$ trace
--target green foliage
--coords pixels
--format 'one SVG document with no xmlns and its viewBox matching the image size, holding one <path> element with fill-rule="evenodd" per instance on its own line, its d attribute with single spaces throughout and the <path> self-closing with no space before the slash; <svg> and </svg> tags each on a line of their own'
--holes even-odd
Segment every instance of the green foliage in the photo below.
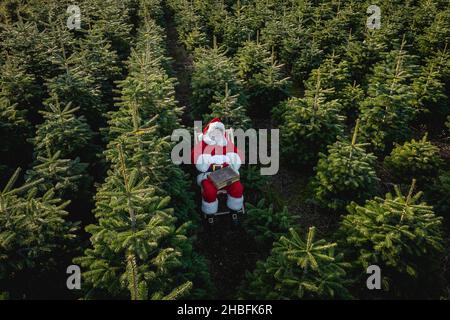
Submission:
<svg viewBox="0 0 450 320">
<path fill-rule="evenodd" d="M 258 262 L 255 271 L 247 274 L 246 282 L 240 290 L 240 297 L 246 299 L 318 299 L 347 298 L 351 297 L 346 287 L 348 283 L 346 271 L 350 265 L 342 261 L 343 255 L 335 253 L 336 243 L 329 243 L 323 239 L 315 241 L 315 228 L 311 227 L 307 233 L 306 241 L 301 239 L 296 231 L 291 228 L 288 235 L 282 237 L 275 243 L 271 254 L 265 262 Z"/>
<path fill-rule="evenodd" d="M 207 42 L 207 38 L 205 28 L 202 23 L 201 18 L 195 10 L 193 6 L 192 2 L 180 1 L 174 1 L 170 0 L 168 3 L 171 9 L 176 12 L 175 18 L 175 22 L 177 26 L 178 37 L 180 41 L 189 51 L 193 51 L 197 48 L 204 46 Z"/>
<path fill-rule="evenodd" d="M 289 84 L 288 77 L 284 76 L 282 71 L 283 65 L 277 63 L 274 53 L 267 50 L 266 46 L 253 41 L 248 41 L 237 51 L 236 58 L 239 71 L 239 77 L 244 81 L 244 85 L 246 89 L 246 95 L 249 100 L 250 110 L 255 114 L 260 114 L 265 111 L 270 111 L 280 101 L 287 97 L 287 91 Z"/>
<path fill-rule="evenodd" d="M 412 84 L 412 88 L 415 92 L 416 96 L 416 106 L 419 112 L 419 120 L 427 125 L 429 131 L 439 133 L 443 126 L 443 120 L 450 110 L 448 96 L 446 95 L 445 80 L 445 60 L 448 60 L 449 56 L 446 50 L 438 52 L 430 58 L 427 58 L 426 64 L 420 67 L 420 71 L 418 75 L 414 80 Z"/>
<path fill-rule="evenodd" d="M 328 155 L 321 154 L 317 167 L 315 169 L 317 173 L 313 184 L 315 188 L 315 197 L 321 206 L 333 209 L 342 209 L 353 200 L 360 203 L 374 194 L 378 180 L 374 167 L 376 157 L 371 153 L 366 152 L 365 148 L 368 144 L 357 143 L 358 126 L 359 120 L 355 127 L 354 134 L 351 142 L 345 139 L 341 139 L 328 147 Z"/>
<path fill-rule="evenodd" d="M 424 195 L 426 201 L 433 205 L 433 208 L 436 213 L 437 214 L 444 217 L 444 223 L 446 224 L 447 228 L 450 227 L 450 218 L 449 214 L 450 210 L 450 197 L 447 196 L 450 194 L 450 171 L 447 170 L 440 173 L 431 183 L 427 185 Z"/>
<path fill-rule="evenodd" d="M 341 224 L 340 231 L 341 242 L 347 249 L 351 258 L 365 270 L 369 265 L 376 264 L 382 269 L 383 289 L 391 291 L 391 294 L 405 297 L 413 293 L 414 289 L 423 290 L 419 285 L 425 283 L 424 279 L 431 279 L 436 276 L 435 270 L 438 265 L 440 254 L 444 249 L 443 238 L 441 227 L 442 218 L 434 216 L 432 207 L 421 201 L 422 192 L 414 193 L 415 180 L 406 196 L 402 194 L 399 188 L 395 186 L 395 194 L 388 193 L 384 199 L 377 197 L 369 201 L 363 206 L 353 204 L 348 207 L 349 214 L 345 216 Z"/>
<path fill-rule="evenodd" d="M 25 117 L 24 112 L 17 109 L 17 105 L 13 104 L 7 99 L 3 97 L 0 97 L 0 136 L 9 138 L 4 139 L 0 145 L 0 152 L 2 156 L 0 159 L 0 177 L 3 178 L 4 171 L 11 168 L 24 160 L 29 160 L 27 159 L 18 159 L 17 153 L 23 155 L 25 150 L 27 149 L 26 137 L 30 135 L 29 124 Z M 8 171 L 6 175 L 9 175 Z"/>
<path fill-rule="evenodd" d="M 41 104 L 41 98 L 43 94 L 42 89 L 37 82 L 36 77 L 32 74 L 28 73 L 22 61 L 12 56 L 10 56 L 0 68 L 0 97 L 9 100 L 12 104 L 16 104 L 17 109 L 26 113 L 28 119 L 36 121 L 35 119 L 38 109 Z"/>
<path fill-rule="evenodd" d="M 87 124 L 84 116 L 75 116 L 80 107 L 73 108 L 70 102 L 67 105 L 61 104 L 58 97 L 54 96 L 47 104 L 48 111 L 39 111 L 44 118 L 44 122 L 37 126 L 36 135 L 32 140 L 36 156 L 42 155 L 47 156 L 47 148 L 49 148 L 51 153 L 60 152 L 62 158 L 75 158 L 76 156 L 89 154 L 90 145 L 93 137 L 93 133 Z"/>
<path fill-rule="evenodd" d="M 275 210 L 273 204 L 267 205 L 264 199 L 260 199 L 256 205 L 252 205 L 251 203 L 246 203 L 246 218 L 244 221 L 245 229 L 254 237 L 258 244 L 265 246 L 271 246 L 273 242 L 279 239 L 282 235 L 287 233 L 290 227 L 295 224 L 296 216 L 293 214 L 289 213 L 287 207 L 285 207 L 281 210 Z"/>
<path fill-rule="evenodd" d="M 86 297 L 91 298 L 102 296 L 137 299 L 165 299 L 184 298 L 189 290 L 191 298 L 204 297 L 208 288 L 208 274 L 204 259 L 193 252 L 192 241 L 189 236 L 191 225 L 193 206 L 185 175 L 169 161 L 171 145 L 166 134 L 179 125 L 179 109 L 175 107 L 173 79 L 169 78 L 162 65 L 161 50 L 157 44 L 148 44 L 145 34 L 149 34 L 153 23 L 144 23 L 138 35 L 138 42 L 129 59 L 129 76 L 120 82 L 121 96 L 118 105 L 118 110 L 110 113 L 108 143 L 105 155 L 110 164 L 107 178 L 98 190 L 96 197 L 95 215 L 98 221 L 85 229 L 91 234 L 91 248 L 87 248 L 83 256 L 74 260 L 83 266 L 86 285 Z M 173 194 L 177 202 L 170 198 Z"/>
<path fill-rule="evenodd" d="M 285 155 L 286 159 L 290 159 L 290 161 L 302 164 L 313 164 L 317 159 L 319 152 L 323 152 L 327 145 L 334 143 L 337 137 L 343 134 L 343 124 L 345 117 L 340 115 L 339 111 L 341 107 L 337 100 L 328 101 L 325 97 L 325 91 L 321 86 L 320 75 L 317 79 L 315 90 L 311 91 L 307 91 L 304 98 L 291 98 L 274 112 L 281 114 L 282 125 L 281 134 L 282 151 Z"/>
<path fill-rule="evenodd" d="M 396 182 L 406 183 L 414 178 L 422 185 L 428 183 L 436 177 L 440 168 L 443 164 L 443 162 L 439 154 L 439 148 L 435 146 L 427 140 L 427 134 L 422 139 L 417 141 L 413 139 L 410 141 L 406 142 L 402 145 L 398 145 L 394 148 L 389 156 L 385 158 L 384 163 L 394 178 Z"/>
<path fill-rule="evenodd" d="M 410 135 L 410 123 L 415 117 L 417 109 L 414 105 L 415 95 L 409 84 L 409 80 L 414 74 L 414 65 L 411 64 L 410 57 L 404 49 L 406 43 L 404 40 L 399 50 L 394 50 L 388 53 L 386 59 L 374 67 L 374 74 L 370 79 L 368 91 L 368 97 L 361 103 L 360 107 L 361 129 L 363 138 L 367 141 L 371 143 L 375 150 L 382 151 L 386 149 L 390 149 L 394 141 L 401 141 L 407 139 Z"/>
<path fill-rule="evenodd" d="M 26 180 L 30 182 L 42 179 L 44 181 L 37 186 L 37 190 L 41 193 L 45 193 L 49 190 L 53 189 L 58 198 L 65 199 L 72 199 L 75 194 L 78 200 L 81 194 L 85 194 L 89 189 L 91 181 L 90 177 L 86 174 L 87 164 L 80 162 L 79 158 L 75 158 L 74 160 L 66 159 L 61 159 L 61 152 L 59 151 L 51 155 L 49 148 L 46 156 L 42 155 L 38 155 L 33 168 L 27 171 Z"/>
<path fill-rule="evenodd" d="M 40 272 L 54 268 L 60 257 L 59 253 L 67 251 L 67 247 L 74 238 L 77 225 L 63 219 L 69 214 L 64 210 L 69 202 L 63 202 L 55 196 L 54 190 L 50 189 L 41 197 L 36 196 L 36 186 L 41 183 L 43 179 L 24 184 L 20 187 L 14 188 L 20 173 L 19 168 L 10 179 L 0 193 L 0 280 L 13 280 L 18 273 L 35 268 Z"/>
<path fill-rule="evenodd" d="M 245 99 L 243 93 L 242 81 L 237 76 L 237 69 L 232 60 L 225 56 L 224 48 L 215 47 L 213 48 L 203 48 L 195 50 L 194 69 L 192 75 L 192 113 L 194 117 L 198 117 L 208 112 L 208 108 L 213 102 L 216 95 L 223 94 L 225 86 L 228 85 L 228 89 L 235 94 L 239 94 L 237 101 L 238 105 L 245 105 Z"/>
<path fill-rule="evenodd" d="M 239 94 L 232 95 L 232 92 L 229 90 L 227 82 L 225 85 L 225 92 L 220 94 L 216 94 L 213 99 L 215 101 L 210 106 L 211 114 L 204 115 L 204 120 L 207 124 L 211 120 L 216 117 L 220 118 L 225 125 L 225 126 L 235 128 L 235 129 L 240 128 L 244 130 L 250 126 L 250 120 L 246 114 L 246 110 L 245 106 L 239 104 Z"/>
</svg>

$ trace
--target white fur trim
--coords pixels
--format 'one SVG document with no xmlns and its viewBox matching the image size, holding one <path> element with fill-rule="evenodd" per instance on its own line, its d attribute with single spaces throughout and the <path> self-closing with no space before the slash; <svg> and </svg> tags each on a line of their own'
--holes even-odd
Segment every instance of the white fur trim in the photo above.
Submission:
<svg viewBox="0 0 450 320">
<path fill-rule="evenodd" d="M 242 209 L 244 200 L 243 196 L 239 198 L 231 197 L 233 196 L 228 195 L 227 200 L 227 207 L 232 210 L 237 211 L 241 209 Z"/>
<path fill-rule="evenodd" d="M 202 138 L 205 143 L 209 145 L 227 146 L 227 140 L 225 136 L 225 127 L 223 123 L 221 122 L 212 122 L 208 127 L 208 129 L 205 134 L 202 134 Z M 220 129 L 223 133 L 223 139 L 220 141 L 216 141 L 212 139 L 211 140 L 210 133 L 215 129 Z"/>
<path fill-rule="evenodd" d="M 207 134 L 208 133 L 209 133 L 213 131 L 214 129 L 218 129 L 222 130 L 225 135 L 225 127 L 223 123 L 221 122 L 214 122 L 212 123 L 208 126 Z"/>
<path fill-rule="evenodd" d="M 218 210 L 218 199 L 217 199 L 213 202 L 206 202 L 206 201 L 202 199 L 202 205 L 201 209 L 203 213 L 208 214 L 215 214 Z"/>
<path fill-rule="evenodd" d="M 212 155 L 211 162 L 213 164 L 217 164 L 230 163 L 230 159 L 231 160 L 228 156 L 224 155 L 214 155 L 213 157 Z"/>
<path fill-rule="evenodd" d="M 202 172 L 206 172 L 208 169 L 211 163 L 211 155 L 207 154 L 201 154 L 197 159 L 195 164 L 198 171 Z"/>
<path fill-rule="evenodd" d="M 233 152 L 230 152 L 225 155 L 230 159 L 229 165 L 230 164 L 232 168 L 236 171 L 238 171 L 242 163 L 242 162 L 238 154 Z"/>
<path fill-rule="evenodd" d="M 197 175 L 197 183 L 200 187 L 201 186 L 201 182 L 206 179 L 207 179 L 207 178 L 209 174 L 210 173 L 199 173 L 201 174 Z"/>
</svg>

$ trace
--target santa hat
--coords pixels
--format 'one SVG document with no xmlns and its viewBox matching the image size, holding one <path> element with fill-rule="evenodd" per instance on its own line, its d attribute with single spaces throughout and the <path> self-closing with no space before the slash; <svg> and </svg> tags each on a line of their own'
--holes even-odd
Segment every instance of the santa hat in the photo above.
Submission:
<svg viewBox="0 0 450 320">
<path fill-rule="evenodd" d="M 224 142 L 225 146 L 227 144 L 225 136 L 225 127 L 224 125 L 219 118 L 217 118 L 217 117 L 213 119 L 204 127 L 203 132 L 200 136 L 200 138 L 208 144 L 215 144 L 213 140 L 209 136 L 212 131 L 216 129 L 218 129 L 222 131 L 224 136 Z"/>
</svg>

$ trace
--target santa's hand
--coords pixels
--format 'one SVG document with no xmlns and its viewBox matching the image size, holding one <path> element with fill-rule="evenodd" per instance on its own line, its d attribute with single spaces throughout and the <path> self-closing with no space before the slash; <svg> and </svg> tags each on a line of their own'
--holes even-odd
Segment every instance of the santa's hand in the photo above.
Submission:
<svg viewBox="0 0 450 320">
<path fill-rule="evenodd" d="M 238 154 L 233 152 L 234 153 L 227 153 L 226 155 L 229 159 L 229 161 L 227 161 L 234 170 L 238 171 L 241 165 L 241 160 Z"/>
<path fill-rule="evenodd" d="M 195 164 L 198 171 L 203 172 L 207 172 L 211 164 L 213 163 L 211 155 L 207 154 L 201 154 L 197 159 L 197 160 Z"/>
</svg>

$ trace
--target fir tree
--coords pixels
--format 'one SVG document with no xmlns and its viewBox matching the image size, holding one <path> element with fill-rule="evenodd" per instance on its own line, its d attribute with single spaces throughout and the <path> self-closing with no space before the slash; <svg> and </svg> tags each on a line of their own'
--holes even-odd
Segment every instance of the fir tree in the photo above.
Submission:
<svg viewBox="0 0 450 320">
<path fill-rule="evenodd" d="M 99 225 L 91 225 L 87 227 L 87 231 L 92 234 L 91 241 L 94 248 L 85 250 L 85 256 L 75 260 L 87 270 L 84 276 L 91 289 L 87 294 L 94 297 L 103 291 L 107 292 L 111 296 L 126 298 L 128 289 L 136 287 L 127 281 L 130 275 L 129 262 L 127 271 L 127 256 L 134 255 L 136 261 L 133 268 L 134 278 L 144 282 L 149 297 L 158 299 L 163 296 L 171 294 L 178 286 L 186 282 L 187 278 L 202 277 L 201 273 L 194 276 L 186 273 L 189 259 L 193 259 L 193 269 L 201 259 L 193 257 L 189 258 L 188 252 L 192 250 L 190 242 L 186 238 L 185 232 L 186 224 L 176 228 L 172 209 L 166 207 L 170 201 L 170 197 L 162 198 L 155 195 L 155 188 L 150 185 L 148 177 L 142 177 L 136 169 L 129 170 L 126 166 L 123 153 L 119 150 L 119 164 L 121 168 L 111 172 L 106 181 L 96 196 L 97 200 L 96 216 L 99 221 Z M 130 290 L 131 297 L 137 297 L 134 290 Z M 144 284 L 139 284 L 140 291 L 144 289 Z"/>
<path fill-rule="evenodd" d="M 311 227 L 307 233 L 306 240 L 302 240 L 296 231 L 291 228 L 288 235 L 282 237 L 275 243 L 271 254 L 265 262 L 259 261 L 254 272 L 247 275 L 246 282 L 240 291 L 240 297 L 246 299 L 312 299 L 349 298 L 350 294 L 346 288 L 348 283 L 346 271 L 350 264 L 342 262 L 343 256 L 335 253 L 336 243 L 329 243 L 323 239 L 315 241 L 315 228 Z"/>
<path fill-rule="evenodd" d="M 448 55 L 445 47 L 444 51 L 439 52 L 435 55 L 427 59 L 427 61 L 425 65 L 421 67 L 419 73 L 412 83 L 412 89 L 414 90 L 416 97 L 415 105 L 419 112 L 418 122 L 427 124 L 429 131 L 438 132 L 442 129 L 442 120 L 449 112 L 449 102 L 448 97 L 445 92 L 445 59 L 448 59 Z"/>
<path fill-rule="evenodd" d="M 267 206 L 265 199 L 260 199 L 256 205 L 249 203 L 246 204 L 246 212 L 247 216 L 244 222 L 246 228 L 250 234 L 254 237 L 258 244 L 263 245 L 263 247 L 270 246 L 283 235 L 287 233 L 290 227 L 295 224 L 295 219 L 298 217 L 293 214 L 288 212 L 287 206 L 280 210 L 276 210 L 273 204 L 268 204 Z"/>
<path fill-rule="evenodd" d="M 39 180 L 43 178 L 43 182 L 38 185 L 37 189 L 41 194 L 53 189 L 57 197 L 64 199 L 79 199 L 83 193 L 86 197 L 86 193 L 89 189 L 91 179 L 86 173 L 88 165 L 80 162 L 79 158 L 72 159 L 61 159 L 61 152 L 59 151 L 53 154 L 50 151 L 48 147 L 46 156 L 42 155 L 38 155 L 33 167 L 33 168 L 27 171 L 26 178 L 28 182 Z"/>
<path fill-rule="evenodd" d="M 53 96 L 46 104 L 48 111 L 40 111 L 44 118 L 44 122 L 37 126 L 36 135 L 32 140 L 36 156 L 40 155 L 47 156 L 47 148 L 49 148 L 51 153 L 60 152 L 61 158 L 75 158 L 80 155 L 85 159 L 90 159 L 89 156 L 92 152 L 92 146 L 91 142 L 93 137 L 93 133 L 87 124 L 84 116 L 75 116 L 80 107 L 72 107 L 72 103 L 62 104 L 57 96 Z"/>
<path fill-rule="evenodd" d="M 16 104 L 11 104 L 10 100 L 4 97 L 0 97 L 0 136 L 5 138 L 0 147 L 0 152 L 2 156 L 0 160 L 0 181 L 1 181 L 12 173 L 12 168 L 19 163 L 26 166 L 29 156 L 26 156 L 29 149 L 25 138 L 30 135 L 29 123 L 25 117 L 24 111 L 18 110 Z"/>
<path fill-rule="evenodd" d="M 37 122 L 37 115 L 38 111 L 41 106 L 41 101 L 43 93 L 42 89 L 39 85 L 35 76 L 27 72 L 26 68 L 21 60 L 13 56 L 9 56 L 5 62 L 0 68 L 0 97 L 7 99 L 13 104 L 16 104 L 17 109 L 26 113 L 26 116 L 33 124 Z"/>
<path fill-rule="evenodd" d="M 69 54 L 66 50 L 65 45 L 61 44 L 61 46 L 56 48 L 52 53 L 50 58 L 59 71 L 55 76 L 47 80 L 46 84 L 51 98 L 56 95 L 62 104 L 72 103 L 74 106 L 79 107 L 81 112 L 86 118 L 91 127 L 96 128 L 103 126 L 102 120 L 102 116 L 106 111 L 106 107 L 102 101 L 99 84 L 96 83 L 96 79 L 86 69 L 79 67 L 84 64 L 84 56 L 77 54 Z M 55 36 L 60 35 L 57 32 Z"/>
<path fill-rule="evenodd" d="M 417 141 L 413 139 L 410 141 L 406 142 L 402 145 L 398 145 L 394 148 L 389 156 L 385 158 L 384 163 L 394 178 L 396 182 L 406 183 L 414 178 L 422 187 L 436 178 L 439 170 L 443 164 L 443 162 L 439 154 L 439 148 L 435 146 L 427 140 L 427 134 L 422 139 Z"/>
<path fill-rule="evenodd" d="M 345 60 L 339 61 L 339 57 L 333 52 L 332 54 L 326 57 L 320 65 L 321 68 L 313 69 L 307 81 L 305 81 L 305 88 L 309 90 L 313 90 L 317 83 L 319 76 L 321 87 L 325 92 L 327 99 L 332 100 L 340 98 L 341 93 L 345 88 L 346 86 L 350 85 L 350 77 L 351 75 L 348 66 L 348 64 Z"/>
<path fill-rule="evenodd" d="M 242 5 L 240 0 L 238 0 L 233 7 L 232 13 L 224 16 L 222 21 L 223 27 L 223 41 L 225 46 L 233 53 L 250 37 L 254 34 L 255 30 L 251 28 L 250 22 L 246 16 L 247 10 L 245 10 L 246 5 Z"/>
<path fill-rule="evenodd" d="M 406 196 L 402 194 L 399 188 L 395 186 L 395 194 L 388 193 L 384 199 L 377 197 L 369 201 L 363 206 L 354 204 L 348 207 L 349 214 L 345 216 L 341 224 L 339 235 L 344 247 L 346 246 L 350 257 L 354 258 L 357 265 L 361 266 L 361 272 L 374 263 L 382 269 L 382 285 L 384 290 L 389 290 L 391 295 L 406 297 L 424 290 L 423 284 L 434 279 L 440 253 L 444 250 L 443 243 L 443 235 L 441 229 L 441 218 L 436 217 L 433 212 L 432 207 L 421 201 L 422 192 L 414 193 L 415 180 L 410 189 Z"/>
<path fill-rule="evenodd" d="M 407 44 L 404 39 L 400 49 L 389 52 L 385 60 L 379 64 L 375 66 L 373 75 L 370 80 L 367 99 L 362 102 L 360 106 L 361 117 L 361 127 L 362 135 L 366 141 L 370 142 L 376 151 L 380 151 L 390 148 L 394 142 L 400 142 L 405 139 L 410 135 L 410 124 L 417 112 L 417 110 L 414 105 L 414 94 L 408 82 L 414 73 L 414 67 L 409 56 L 403 47 Z"/>
<path fill-rule="evenodd" d="M 247 41 L 238 51 L 236 57 L 239 70 L 239 76 L 244 82 L 246 89 L 246 94 L 249 100 L 250 112 L 260 115 L 266 111 L 270 111 L 280 101 L 287 96 L 287 89 L 289 84 L 288 77 L 284 77 L 282 71 L 283 65 L 278 64 L 275 59 L 275 53 L 268 50 L 261 44 L 251 41 Z"/>
<path fill-rule="evenodd" d="M 226 84 L 228 84 L 228 89 L 235 94 L 240 93 L 238 101 L 238 105 L 245 105 L 245 96 L 241 94 L 243 92 L 242 81 L 237 76 L 237 69 L 232 60 L 227 57 L 222 47 L 215 46 L 212 48 L 207 48 L 197 49 L 195 53 L 194 69 L 192 75 L 192 112 L 194 117 L 198 117 L 208 112 L 208 108 L 212 103 L 215 95 L 223 93 Z"/>
<path fill-rule="evenodd" d="M 276 113 L 281 113 L 282 124 L 284 128 L 281 132 L 282 146 L 282 150 L 287 158 L 302 164 L 313 164 L 317 159 L 318 153 L 324 151 L 327 145 L 334 143 L 337 137 L 343 133 L 343 124 L 345 117 L 341 116 L 339 112 L 341 107 L 338 101 L 335 100 L 327 101 L 324 94 L 330 91 L 322 89 L 320 77 L 318 75 L 315 87 L 313 91 L 308 90 L 305 94 L 305 98 L 291 98 L 280 108 L 275 110 Z"/>
<path fill-rule="evenodd" d="M 190 212 L 193 206 L 188 193 L 180 194 L 181 189 L 188 190 L 183 174 L 175 169 L 169 158 L 170 145 L 166 132 L 178 124 L 179 109 L 174 107 L 173 80 L 169 78 L 161 64 L 160 53 L 153 45 L 145 45 L 146 38 L 138 36 L 138 43 L 129 60 L 129 76 L 120 83 L 121 93 L 118 110 L 110 114 L 109 142 L 105 155 L 111 163 L 107 178 L 97 192 L 95 214 L 98 222 L 85 228 L 91 235 L 92 248 L 86 250 L 84 256 L 76 259 L 86 270 L 84 276 L 87 282 L 87 297 L 111 296 L 119 298 L 144 299 L 169 299 L 185 297 L 189 290 L 191 297 L 203 297 L 208 287 L 208 275 L 203 258 L 193 252 L 192 241 L 188 236 Z M 180 214 L 170 207 L 172 194 L 179 196 L 177 206 L 184 206 Z M 143 32 L 153 24 L 144 22 Z"/>
<path fill-rule="evenodd" d="M 61 256 L 61 252 L 66 252 L 67 247 L 74 238 L 77 228 L 76 224 L 64 220 L 68 213 L 63 209 L 69 204 L 58 199 L 52 189 L 48 190 L 42 197 L 38 197 L 34 187 L 42 183 L 43 179 L 36 180 L 31 183 L 26 183 L 19 187 L 14 188 L 20 173 L 19 168 L 14 174 L 0 193 L 0 279 L 11 281 L 22 272 L 26 270 L 35 270 L 38 274 L 56 267 L 57 261 Z M 37 277 L 37 273 L 33 273 L 33 277 Z"/>
<path fill-rule="evenodd" d="M 130 52 L 130 44 L 132 39 L 131 34 L 133 27 L 133 20 L 132 22 L 133 11 L 136 10 L 137 2 L 133 0 L 111 0 L 109 1 L 96 0 L 92 1 L 87 1 L 84 5 L 85 18 L 83 18 L 84 28 L 87 25 L 91 33 L 104 35 L 102 37 L 109 42 L 121 61 L 126 59 Z"/>
<path fill-rule="evenodd" d="M 317 167 L 315 169 L 317 173 L 313 184 L 315 188 L 315 197 L 321 206 L 337 209 L 343 208 L 351 201 L 362 202 L 374 193 L 378 180 L 375 170 L 374 165 L 376 158 L 372 153 L 367 153 L 365 147 L 369 144 L 357 143 L 357 138 L 359 121 L 357 121 L 351 143 L 344 139 L 340 139 L 332 145 L 328 147 L 328 155 L 321 154 Z"/>
<path fill-rule="evenodd" d="M 233 95 L 232 94 L 228 87 L 227 82 L 225 85 L 225 93 L 214 96 L 214 103 L 210 105 L 209 109 L 212 110 L 210 114 L 204 116 L 205 123 L 208 123 L 212 119 L 216 117 L 220 118 L 225 125 L 227 127 L 247 129 L 250 124 L 250 120 L 246 114 L 246 108 L 238 103 L 239 98 L 239 94 Z"/>
<path fill-rule="evenodd" d="M 202 22 L 202 18 L 196 11 L 194 7 L 194 3 L 185 1 L 172 0 L 168 2 L 172 10 L 176 12 L 175 19 L 177 27 L 178 37 L 180 41 L 186 48 L 188 50 L 192 52 L 197 48 L 204 47 L 207 43 L 207 37 L 205 27 Z"/>
</svg>

